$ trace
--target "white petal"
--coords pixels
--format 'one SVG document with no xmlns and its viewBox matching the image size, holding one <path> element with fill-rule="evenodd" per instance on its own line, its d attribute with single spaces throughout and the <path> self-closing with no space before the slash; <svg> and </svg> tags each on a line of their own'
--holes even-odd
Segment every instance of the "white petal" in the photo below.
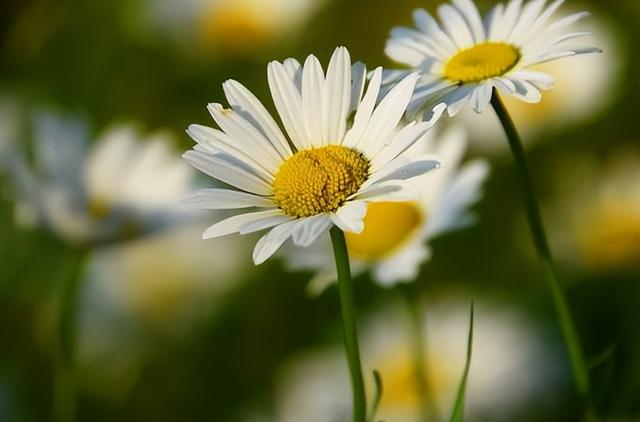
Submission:
<svg viewBox="0 0 640 422">
<path fill-rule="evenodd" d="M 362 151 L 370 157 L 377 153 L 397 126 L 409 103 L 419 74 L 411 74 L 399 83 L 386 95 L 375 109 L 370 119 L 359 143 Z"/>
<path fill-rule="evenodd" d="M 373 184 L 363 189 L 354 196 L 353 199 L 371 202 L 394 201 L 408 201 L 418 199 L 420 195 L 419 189 L 413 183 L 403 180 L 389 180 Z"/>
<path fill-rule="evenodd" d="M 465 18 L 471 30 L 476 43 L 479 43 L 485 40 L 486 36 L 483 25 L 482 20 L 477 8 L 474 3 L 470 0 L 453 0 L 453 3 L 459 10 Z"/>
<path fill-rule="evenodd" d="M 504 5 L 500 3 L 491 9 L 486 15 L 484 20 L 484 24 L 486 29 L 487 35 L 487 40 L 494 41 L 500 41 L 498 36 L 501 29 L 500 26 L 503 17 Z"/>
<path fill-rule="evenodd" d="M 367 207 L 365 201 L 348 201 L 334 213 L 330 215 L 332 220 L 342 231 L 348 232 L 361 233 L 364 229 L 364 222 L 363 220 L 366 214 Z"/>
<path fill-rule="evenodd" d="M 288 58 L 283 62 L 283 66 L 287 73 L 290 79 L 293 83 L 299 93 L 303 92 L 302 91 L 301 84 L 302 76 L 302 66 L 297 60 L 292 58 Z"/>
<path fill-rule="evenodd" d="M 366 76 L 367 72 L 366 65 L 361 62 L 357 62 L 352 65 L 351 73 L 352 77 L 351 97 L 349 109 L 350 112 L 355 111 L 360 103 L 363 94 L 366 81 Z"/>
<path fill-rule="evenodd" d="M 268 81 L 273 100 L 285 128 L 288 133 L 291 140 L 298 149 L 304 149 L 310 146 L 309 139 L 304 119 L 301 94 L 283 65 L 278 62 L 271 62 L 268 66 Z"/>
<path fill-rule="evenodd" d="M 251 148 L 242 148 L 238 146 L 238 142 L 225 133 L 209 127 L 193 124 L 187 128 L 187 134 L 199 144 L 194 147 L 194 150 L 203 152 L 212 155 L 223 153 L 231 156 L 240 161 L 250 164 L 264 181 L 272 182 L 274 174 L 277 169 L 274 165 L 268 165 L 270 159 L 265 159 L 264 154 Z"/>
<path fill-rule="evenodd" d="M 375 106 L 378 95 L 380 89 L 382 72 L 382 67 L 378 67 L 374 71 L 368 84 L 367 91 L 357 109 L 354 118 L 353 125 L 346 135 L 343 141 L 343 145 L 349 147 L 355 147 L 359 142 L 368 124 Z"/>
<path fill-rule="evenodd" d="M 506 7 L 503 15 L 496 29 L 495 39 L 503 40 L 507 39 L 513 28 L 519 16 L 522 0 L 511 0 Z"/>
<path fill-rule="evenodd" d="M 541 72 L 526 70 L 519 70 L 512 73 L 508 76 L 519 79 L 526 80 L 532 83 L 537 87 L 544 90 L 552 88 L 554 85 L 554 80 L 551 76 Z"/>
<path fill-rule="evenodd" d="M 515 84 L 516 88 L 516 93 L 511 95 L 523 101 L 531 103 L 538 103 L 541 99 L 541 94 L 539 90 L 532 84 L 524 80 L 509 78 Z"/>
<path fill-rule="evenodd" d="M 262 196 L 255 195 L 244 192 L 226 189 L 212 188 L 200 190 L 194 195 L 182 201 L 182 204 L 186 207 L 194 209 L 234 209 L 252 207 L 273 207 L 274 205 L 271 200 Z"/>
<path fill-rule="evenodd" d="M 415 177 L 440 167 L 441 163 L 441 157 L 429 154 L 424 154 L 413 158 L 399 157 L 377 172 L 373 174 L 369 180 L 363 186 L 363 188 L 373 184 L 388 180 L 404 180 Z"/>
<path fill-rule="evenodd" d="M 241 214 L 222 220 L 206 229 L 202 236 L 203 239 L 207 239 L 226 235 L 239 232 L 240 228 L 246 224 L 266 218 L 281 214 L 282 210 L 274 208 L 274 209 Z"/>
<path fill-rule="evenodd" d="M 410 124 L 401 129 L 392 139 L 388 144 L 384 146 L 381 150 L 371 161 L 372 171 L 375 172 L 382 168 L 388 163 L 404 152 L 422 138 L 435 124 L 439 119 L 446 108 L 445 104 L 441 104 L 435 109 L 431 120 L 424 122 Z"/>
<path fill-rule="evenodd" d="M 408 246 L 406 246 L 397 253 L 376 265 L 373 271 L 372 278 L 379 284 L 386 287 L 390 287 L 395 285 L 399 282 L 406 282 L 415 280 L 419 272 L 421 264 L 426 261 L 431 257 L 431 252 L 427 246 L 419 242 L 413 242 Z"/>
<path fill-rule="evenodd" d="M 491 99 L 493 87 L 491 83 L 487 82 L 479 85 L 473 92 L 470 99 L 472 105 L 476 113 L 481 113 L 488 105 Z"/>
<path fill-rule="evenodd" d="M 263 133 L 265 137 L 271 141 L 274 147 L 280 154 L 282 158 L 288 158 L 292 153 L 289 144 L 275 121 L 263 105 L 248 89 L 238 82 L 234 80 L 228 80 L 223 85 L 226 97 L 233 109 L 246 119 L 251 122 Z"/>
<path fill-rule="evenodd" d="M 190 163 L 193 167 L 214 178 L 245 191 L 261 195 L 271 195 L 271 186 L 254 173 L 250 172 L 246 164 L 242 167 L 240 162 L 231 163 L 230 157 L 223 157 L 222 154 L 214 156 L 197 151 L 187 151 L 183 156 L 186 161 Z"/>
<path fill-rule="evenodd" d="M 427 223 L 426 233 L 429 238 L 434 237 L 445 232 L 451 231 L 466 226 L 472 222 L 472 216 L 469 212 L 468 208 L 476 202 L 477 202 L 481 195 L 481 187 L 489 172 L 488 164 L 483 160 L 476 160 L 467 164 L 456 174 L 454 179 L 450 181 L 432 208 L 432 212 Z"/>
<path fill-rule="evenodd" d="M 440 100 L 447 105 L 447 109 L 449 116 L 453 117 L 461 110 L 463 106 L 467 103 L 470 96 L 475 89 L 477 85 L 473 84 L 466 84 L 457 88 L 443 96 Z"/>
<path fill-rule="evenodd" d="M 280 247 L 291 235 L 295 226 L 300 221 L 294 220 L 275 227 L 258 241 L 254 249 L 253 256 L 254 263 L 257 265 L 261 264 L 274 254 Z"/>
<path fill-rule="evenodd" d="M 316 147 L 321 146 L 325 143 L 325 136 L 324 129 L 326 117 L 325 112 L 324 73 L 320 63 L 314 55 L 311 55 L 306 59 L 302 73 L 302 99 L 304 118 L 308 132 L 310 144 Z"/>
<path fill-rule="evenodd" d="M 220 104 L 212 103 L 207 106 L 210 113 L 216 122 L 225 133 L 235 142 L 242 142 L 242 149 L 249 151 L 267 167 L 272 173 L 276 172 L 282 162 L 282 158 L 271 142 L 254 126 L 234 111 L 230 109 L 226 109 Z"/>
<path fill-rule="evenodd" d="M 295 217 L 283 214 L 281 210 L 279 214 L 266 217 L 262 219 L 250 222 L 245 224 L 240 227 L 239 232 L 242 235 L 253 233 L 259 231 L 282 224 L 292 220 L 297 219 Z"/>
<path fill-rule="evenodd" d="M 301 220 L 295 227 L 292 234 L 292 239 L 295 244 L 299 246 L 306 247 L 310 246 L 317 238 L 331 228 L 332 224 L 333 224 L 331 218 L 325 214 L 320 214 L 318 215 Z"/>
<path fill-rule="evenodd" d="M 464 48 L 473 45 L 474 41 L 471 31 L 464 19 L 457 9 L 448 4 L 444 4 L 438 7 L 438 13 L 445 30 L 449 36 L 456 44 L 460 48 Z"/>
<path fill-rule="evenodd" d="M 546 0 L 533 0 L 526 3 L 523 8 L 519 18 L 508 38 L 509 41 L 517 45 L 521 45 L 522 38 L 527 34 L 530 28 L 538 17 L 544 6 Z"/>
<path fill-rule="evenodd" d="M 326 100 L 324 105 L 326 119 L 324 123 L 325 143 L 340 143 L 345 136 L 347 115 L 348 115 L 351 98 L 351 60 L 347 49 L 343 47 L 338 47 L 335 51 L 330 61 L 327 72 L 324 95 Z"/>
<path fill-rule="evenodd" d="M 419 29 L 427 35 L 433 37 L 436 42 L 435 44 L 440 46 L 443 50 L 444 55 L 448 56 L 456 52 L 458 48 L 451 38 L 442 30 L 436 20 L 428 13 L 422 9 L 416 9 L 413 13 L 414 22 Z"/>
</svg>

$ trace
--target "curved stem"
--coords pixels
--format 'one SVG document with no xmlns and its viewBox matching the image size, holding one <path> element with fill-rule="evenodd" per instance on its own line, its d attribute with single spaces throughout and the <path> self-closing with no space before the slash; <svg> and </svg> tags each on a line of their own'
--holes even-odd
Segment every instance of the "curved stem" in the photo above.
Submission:
<svg viewBox="0 0 640 422">
<path fill-rule="evenodd" d="M 57 331 L 57 348 L 55 368 L 54 414 L 53 420 L 60 422 L 73 421 L 75 417 L 76 399 L 75 368 L 76 321 L 78 300 L 81 289 L 84 266 L 88 255 L 86 250 L 78 249 L 73 251 L 69 261 L 67 271 L 61 287 L 60 294 L 59 313 Z"/>
<path fill-rule="evenodd" d="M 494 88 L 491 103 L 502 125 L 509 143 L 519 176 L 523 191 L 526 214 L 536 250 L 543 265 L 546 278 L 560 325 L 571 363 L 574 378 L 578 392 L 584 400 L 587 396 L 589 388 L 588 372 L 583 353 L 567 301 L 558 280 L 557 273 L 549 246 L 546 237 L 536 198 L 522 145 L 514 124 L 496 91 Z"/>
<path fill-rule="evenodd" d="M 334 252 L 338 277 L 339 294 L 341 305 L 345 347 L 351 380 L 353 399 L 353 422 L 365 422 L 366 418 L 366 399 L 360 358 L 355 315 L 355 310 L 353 286 L 346 243 L 344 234 L 338 227 L 333 227 L 330 231 Z"/>
<path fill-rule="evenodd" d="M 440 417 L 432 386 L 429 379 L 427 368 L 428 363 L 425 347 L 426 340 L 424 322 L 424 314 L 421 304 L 420 297 L 410 290 L 412 286 L 406 284 L 402 284 L 398 286 L 406 304 L 409 315 L 410 334 L 412 345 L 412 356 L 414 368 L 416 385 L 421 401 L 421 409 L 422 419 L 424 422 L 440 420 Z"/>
</svg>

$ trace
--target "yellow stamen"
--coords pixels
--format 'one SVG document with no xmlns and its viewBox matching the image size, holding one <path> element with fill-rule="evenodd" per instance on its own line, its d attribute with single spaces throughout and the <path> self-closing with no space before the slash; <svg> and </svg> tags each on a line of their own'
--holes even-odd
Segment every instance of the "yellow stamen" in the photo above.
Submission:
<svg viewBox="0 0 640 422">
<path fill-rule="evenodd" d="M 326 212 L 334 212 L 346 201 L 348 197 L 355 193 L 368 178 L 369 162 L 363 154 L 354 149 L 335 145 L 299 151 L 281 165 L 275 177 L 273 185 L 273 197 L 275 204 L 283 210 L 286 214 L 297 217 L 307 217 Z"/>
<path fill-rule="evenodd" d="M 452 81 L 464 83 L 479 82 L 494 77 L 503 75 L 513 68 L 517 64 L 521 57 L 520 53 L 518 49 L 506 43 L 490 42 L 485 42 L 460 51 L 449 60 L 445 65 L 444 74 L 446 78 Z"/>
<path fill-rule="evenodd" d="M 352 257 L 372 261 L 383 257 L 394 251 L 412 237 L 423 222 L 423 216 L 416 203 L 412 202 L 381 202 L 369 204 L 364 221 L 365 229 L 360 233 L 345 233 L 349 252 Z"/>
</svg>

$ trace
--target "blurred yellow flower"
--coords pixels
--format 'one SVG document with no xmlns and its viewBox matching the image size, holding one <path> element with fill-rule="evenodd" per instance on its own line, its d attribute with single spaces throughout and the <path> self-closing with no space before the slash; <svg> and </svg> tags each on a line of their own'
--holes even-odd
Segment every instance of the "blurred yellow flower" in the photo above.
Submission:
<svg viewBox="0 0 640 422">
<path fill-rule="evenodd" d="M 524 316 L 492 303 L 479 302 L 477 306 L 473 353 L 467 396 L 467 415 L 472 420 L 506 420 L 528 402 L 543 397 L 551 378 L 550 351 L 545 349 L 539 330 Z M 348 379 L 345 375 L 339 350 L 319 349 L 299 356 L 286 363 L 280 373 L 275 419 L 281 422 L 343 420 L 350 411 Z M 393 306 L 379 312 L 365 323 L 362 338 L 363 359 L 366 373 L 378 368 L 382 377 L 384 391 L 376 419 L 398 422 L 416 422 L 421 420 L 419 393 L 414 372 L 409 334 L 401 328 L 406 326 L 402 313 Z M 468 306 L 455 301 L 441 300 L 427 307 L 425 335 L 428 340 L 426 365 L 429 379 L 440 414 L 448 414 L 451 410 L 464 365 L 468 322 Z M 373 386 L 369 375 L 366 379 L 371 392 Z"/>
<path fill-rule="evenodd" d="M 562 167 L 571 171 L 561 171 L 558 177 L 561 182 L 560 195 L 563 199 L 547 205 L 555 218 L 552 224 L 555 240 L 563 246 L 559 251 L 561 257 L 589 270 L 608 271 L 621 271 L 637 269 L 640 262 L 640 156 L 637 152 L 622 150 L 613 153 L 604 165 L 584 156 L 574 157 L 563 162 Z"/>
</svg>

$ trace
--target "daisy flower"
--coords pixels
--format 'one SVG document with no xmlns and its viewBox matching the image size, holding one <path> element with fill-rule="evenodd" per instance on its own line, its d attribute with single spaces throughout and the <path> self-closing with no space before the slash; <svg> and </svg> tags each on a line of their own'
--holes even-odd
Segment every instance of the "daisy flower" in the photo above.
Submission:
<svg viewBox="0 0 640 422">
<path fill-rule="evenodd" d="M 397 202 L 380 202 L 370 205 L 364 220 L 364 230 L 360 233 L 346 233 L 346 239 L 354 273 L 371 269 L 374 280 L 384 286 L 414 280 L 418 275 L 421 264 L 431 257 L 429 242 L 435 237 L 470 224 L 474 217 L 467 209 L 481 196 L 481 186 L 488 173 L 488 166 L 485 160 L 475 160 L 460 166 L 467 145 L 466 134 L 460 127 L 452 127 L 440 136 L 427 136 L 404 153 L 407 157 L 427 152 L 433 152 L 442 159 L 443 166 L 432 174 L 418 176 L 409 180 L 421 191 L 418 200 Z M 325 236 L 321 242 L 317 242 L 311 254 L 291 248 L 282 249 L 289 267 L 294 270 L 309 269 L 317 271 L 309 286 L 311 293 L 318 293 L 338 277 L 332 263 L 330 240 Z"/>
<path fill-rule="evenodd" d="M 349 53 L 343 46 L 334 51 L 325 75 L 318 59 L 310 54 L 303 66 L 292 58 L 283 62 L 271 62 L 268 67 L 268 81 L 275 105 L 288 137 L 282 131 L 257 98 L 238 82 L 231 80 L 224 83 L 224 90 L 231 108 L 225 108 L 220 104 L 210 104 L 208 109 L 220 130 L 192 124 L 187 131 L 198 145 L 184 154 L 185 159 L 197 169 L 214 178 L 230 185 L 235 189 L 215 188 L 203 190 L 186 202 L 192 206 L 207 209 L 234 209 L 243 211 L 210 227 L 202 234 L 205 239 L 236 233 L 244 234 L 270 229 L 257 243 L 252 256 L 256 265 L 264 262 L 290 237 L 297 246 L 308 246 L 334 225 L 346 232 L 362 232 L 368 202 L 405 201 L 417 197 L 418 191 L 405 180 L 439 167 L 439 160 L 432 155 L 406 156 L 402 154 L 430 129 L 444 110 L 444 106 L 437 109 L 430 121 L 398 126 L 412 95 L 418 76 L 412 73 L 403 79 L 376 105 L 381 83 L 382 68 L 375 69 L 363 96 L 366 70 L 362 64 L 351 66 Z M 354 111 L 352 124 L 349 116 Z"/>
<path fill-rule="evenodd" d="M 469 102 L 478 114 L 489 104 L 494 87 L 505 94 L 530 103 L 541 101 L 541 90 L 550 89 L 554 83 L 553 78 L 545 73 L 531 70 L 532 66 L 564 57 L 602 51 L 598 48 L 573 45 L 573 41 L 590 34 L 586 32 L 570 32 L 566 29 L 577 21 L 587 16 L 587 12 L 575 13 L 552 21 L 553 16 L 564 0 L 556 0 L 545 8 L 545 0 L 533 0 L 523 4 L 522 0 L 512 0 L 507 4 L 499 4 L 482 18 L 472 0 L 453 0 L 451 4 L 441 5 L 438 9 L 440 23 L 423 9 L 415 10 L 413 15 L 416 29 L 399 27 L 393 29 L 385 50 L 388 57 L 422 74 L 409 109 L 416 112 L 431 104 L 446 103 L 449 115 L 455 115 Z M 407 72 L 399 71 L 389 73 L 386 82 L 391 83 Z"/>
<path fill-rule="evenodd" d="M 21 223 L 44 226 L 70 243 L 84 245 L 96 245 L 132 237 L 161 227 L 169 222 L 180 200 L 192 193 L 192 170 L 174 157 L 169 140 L 166 135 L 157 135 L 143 140 L 132 126 L 114 127 L 105 133 L 88 152 L 87 147 L 89 139 L 86 122 L 78 119 L 64 118 L 48 113 L 41 113 L 35 116 L 34 139 L 34 164 L 29 166 L 23 154 L 16 153 L 10 171 L 14 181 L 18 218 Z"/>
</svg>

